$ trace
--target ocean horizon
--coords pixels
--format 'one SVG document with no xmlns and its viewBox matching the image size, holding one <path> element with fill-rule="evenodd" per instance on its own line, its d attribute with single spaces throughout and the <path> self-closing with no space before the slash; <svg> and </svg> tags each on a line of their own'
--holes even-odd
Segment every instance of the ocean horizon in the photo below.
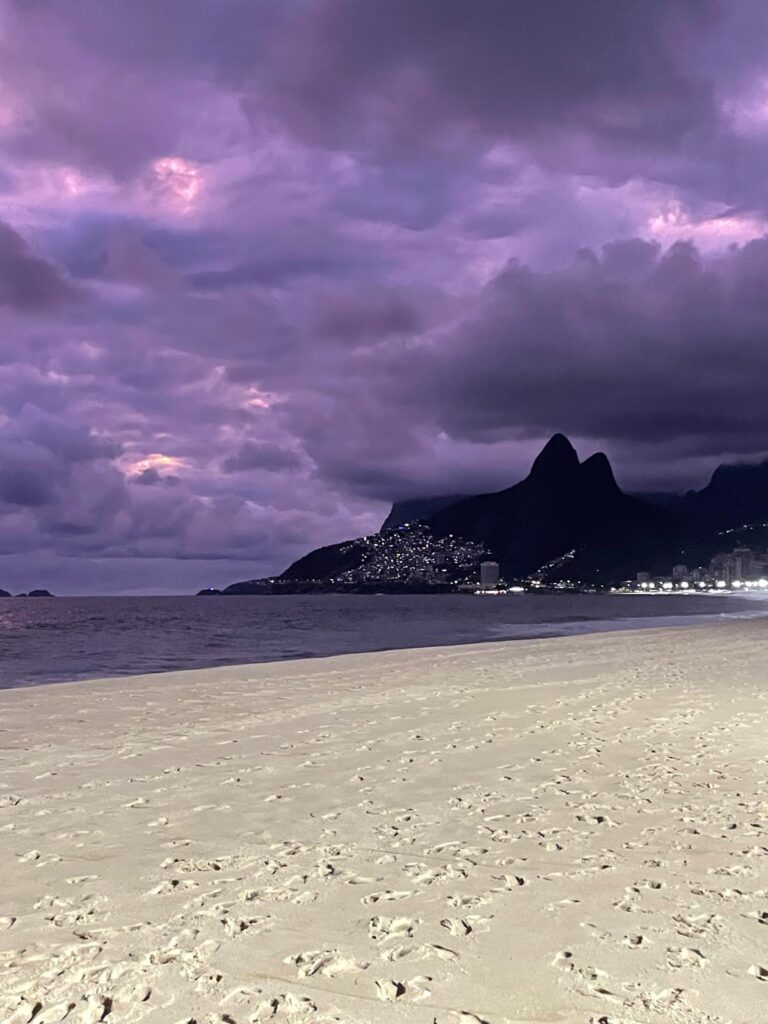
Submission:
<svg viewBox="0 0 768 1024">
<path fill-rule="evenodd" d="M 569 636 L 587 633 L 699 624 L 724 618 L 750 618 L 768 614 L 768 602 L 725 595 L 526 594 L 492 596 L 462 595 L 289 595 L 278 597 L 60 597 L 53 599 L 4 600 L 0 605 L 0 685 L 2 689 L 79 680 L 411 648 Z"/>
</svg>

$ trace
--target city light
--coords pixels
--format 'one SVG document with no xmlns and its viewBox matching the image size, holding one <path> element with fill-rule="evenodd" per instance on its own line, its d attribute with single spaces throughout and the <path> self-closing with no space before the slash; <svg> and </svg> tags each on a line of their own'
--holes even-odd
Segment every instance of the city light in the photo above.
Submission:
<svg viewBox="0 0 768 1024">
<path fill-rule="evenodd" d="M 620 592 L 658 592 L 667 593 L 738 592 L 744 594 L 752 590 L 763 590 L 768 588 L 768 550 L 761 551 L 741 544 L 730 551 L 721 551 L 711 557 L 706 565 L 699 565 L 692 568 L 682 562 L 672 565 L 669 574 L 652 577 L 648 571 L 637 572 L 636 581 L 628 581 L 620 588 Z"/>
</svg>

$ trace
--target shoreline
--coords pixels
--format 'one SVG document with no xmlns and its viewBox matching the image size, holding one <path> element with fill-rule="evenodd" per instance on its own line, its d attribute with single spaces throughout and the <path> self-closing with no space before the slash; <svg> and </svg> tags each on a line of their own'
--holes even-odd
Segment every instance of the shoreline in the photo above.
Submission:
<svg viewBox="0 0 768 1024">
<path fill-rule="evenodd" d="M 730 621 L 750 621 L 768 617 L 768 603 L 754 599 L 751 604 L 764 604 L 762 609 L 684 614 L 636 616 L 626 616 L 618 618 L 575 618 L 567 620 L 551 620 L 540 622 L 522 622 L 496 626 L 499 635 L 488 635 L 464 641 L 447 639 L 444 643 L 427 643 L 406 647 L 388 645 L 361 650 L 339 651 L 309 651 L 299 656 L 291 655 L 226 663 L 204 663 L 176 669 L 160 669 L 147 672 L 116 672 L 105 675 L 90 674 L 73 677 L 69 676 L 38 680 L 30 679 L 7 683 L 0 679 L 0 693 L 10 690 L 26 689 L 110 680 L 115 681 L 148 675 L 159 676 L 182 672 L 215 671 L 226 669 L 246 669 L 253 666 L 300 663 L 358 654 L 385 654 L 392 651 L 438 650 L 453 647 L 469 647 L 503 643 L 519 643 L 542 640 L 560 640 L 594 635 L 643 632 L 654 630 L 699 628 Z M 712 595 L 724 599 L 731 595 Z M 510 635 L 517 629 L 517 635 Z"/>
<path fill-rule="evenodd" d="M 0 860 L 7 884 L 0 896 L 0 1021 L 259 1022 L 282 1024 L 451 1024 L 601 1021 L 622 1024 L 759 1024 L 765 1016 L 768 889 L 766 742 L 768 627 L 759 619 L 725 619 L 695 629 L 667 627 L 562 637 L 402 649 L 0 690 Z"/>
</svg>

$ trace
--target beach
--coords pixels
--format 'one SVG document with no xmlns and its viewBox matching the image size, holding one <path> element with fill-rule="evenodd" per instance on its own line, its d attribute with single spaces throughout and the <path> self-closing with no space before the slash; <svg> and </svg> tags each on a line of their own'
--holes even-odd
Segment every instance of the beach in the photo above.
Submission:
<svg viewBox="0 0 768 1024">
<path fill-rule="evenodd" d="M 10 689 L 0 693 L 0 1023 L 151 1022 L 155 1024 L 306 1024 L 402 1022 L 417 1024 L 764 1024 L 768 1014 L 768 620 L 762 619 L 667 629 L 387 652 Z"/>
</svg>

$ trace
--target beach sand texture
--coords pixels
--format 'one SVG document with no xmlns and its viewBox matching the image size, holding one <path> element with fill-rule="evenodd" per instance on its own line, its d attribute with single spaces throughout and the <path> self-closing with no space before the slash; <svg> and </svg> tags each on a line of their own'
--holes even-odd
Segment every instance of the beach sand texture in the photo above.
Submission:
<svg viewBox="0 0 768 1024">
<path fill-rule="evenodd" d="M 0 1022 L 77 1022 L 359 1024 L 363 1022 L 601 1024 L 764 1024 L 768 1019 L 768 619 L 688 628 L 363 655 L 21 689 L 0 693 Z"/>
</svg>

